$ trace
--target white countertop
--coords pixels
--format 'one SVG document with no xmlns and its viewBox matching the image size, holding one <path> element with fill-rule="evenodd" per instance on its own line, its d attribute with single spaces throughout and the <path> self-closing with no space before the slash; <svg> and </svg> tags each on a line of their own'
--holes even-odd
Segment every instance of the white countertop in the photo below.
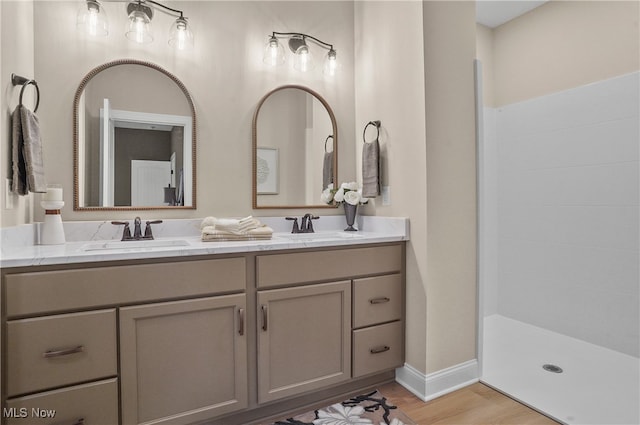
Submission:
<svg viewBox="0 0 640 425">
<path fill-rule="evenodd" d="M 199 234 L 199 225 L 202 220 L 166 220 L 163 224 L 154 226 L 154 232 L 156 243 L 175 241 L 185 246 L 144 247 L 144 243 L 136 243 L 129 247 L 125 241 L 118 249 L 94 249 L 102 242 L 118 241 L 122 229 L 105 222 L 81 222 L 65 223 L 65 235 L 68 242 L 60 245 L 37 245 L 32 240 L 37 239 L 38 225 L 20 226 L 20 228 L 2 229 L 0 264 L 1 268 L 16 267 L 141 259 L 252 252 L 324 247 L 336 247 L 366 244 L 405 241 L 409 239 L 409 224 L 407 218 L 367 216 L 358 217 L 358 232 L 344 232 L 344 216 L 326 216 L 314 223 L 316 233 L 306 234 L 292 234 L 288 232 L 288 224 L 281 217 L 256 217 L 275 230 L 271 240 L 249 241 L 202 241 Z"/>
</svg>

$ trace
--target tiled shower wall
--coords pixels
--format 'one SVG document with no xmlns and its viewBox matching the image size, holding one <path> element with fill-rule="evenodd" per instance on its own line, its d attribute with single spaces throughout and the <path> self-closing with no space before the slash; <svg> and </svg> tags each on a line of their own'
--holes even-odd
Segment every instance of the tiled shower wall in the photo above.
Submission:
<svg viewBox="0 0 640 425">
<path fill-rule="evenodd" d="M 485 110 L 484 164 L 489 165 L 495 160 L 495 167 L 485 167 L 484 180 L 486 250 L 485 273 L 485 312 L 496 313 L 638 357 L 640 341 L 639 211 L 640 73 L 634 73 L 491 110 Z"/>
</svg>

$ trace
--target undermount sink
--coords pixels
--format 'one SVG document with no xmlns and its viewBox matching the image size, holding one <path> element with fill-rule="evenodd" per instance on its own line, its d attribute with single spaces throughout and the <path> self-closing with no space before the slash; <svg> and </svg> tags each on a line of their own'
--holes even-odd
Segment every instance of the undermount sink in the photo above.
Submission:
<svg viewBox="0 0 640 425">
<path fill-rule="evenodd" d="M 346 239 L 356 239 L 364 237 L 356 232 L 347 232 L 337 231 L 335 232 L 329 232 L 307 233 L 283 233 L 277 234 L 277 237 L 294 241 L 314 241 L 323 240 Z"/>
<path fill-rule="evenodd" d="M 139 240 L 117 241 L 102 241 L 89 243 L 81 247 L 81 251 L 93 251 L 116 250 L 122 251 L 137 250 L 150 250 L 160 248 L 166 248 L 186 246 L 190 245 L 189 241 L 178 239 L 158 239 L 154 240 Z"/>
</svg>

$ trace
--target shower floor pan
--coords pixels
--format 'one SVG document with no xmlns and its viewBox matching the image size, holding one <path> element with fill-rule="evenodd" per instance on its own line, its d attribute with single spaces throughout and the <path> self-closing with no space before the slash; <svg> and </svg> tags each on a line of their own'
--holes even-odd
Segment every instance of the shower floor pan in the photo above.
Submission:
<svg viewBox="0 0 640 425">
<path fill-rule="evenodd" d="M 483 341 L 482 374 L 481 381 L 549 416 L 560 422 L 568 424 L 640 424 L 640 359 L 498 315 L 484 318 Z M 563 370 L 559 373 L 553 366 Z M 544 365 L 552 366 L 545 369 Z"/>
</svg>

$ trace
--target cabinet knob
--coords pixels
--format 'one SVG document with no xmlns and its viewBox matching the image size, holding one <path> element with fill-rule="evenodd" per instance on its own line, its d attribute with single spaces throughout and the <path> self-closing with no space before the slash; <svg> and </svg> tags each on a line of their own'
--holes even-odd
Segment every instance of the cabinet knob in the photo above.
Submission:
<svg viewBox="0 0 640 425">
<path fill-rule="evenodd" d="M 390 301 L 390 298 L 386 297 L 381 297 L 377 298 L 373 298 L 368 301 L 372 304 L 378 304 L 385 303 Z"/>
<path fill-rule="evenodd" d="M 380 347 L 371 348 L 370 351 L 371 354 L 376 354 L 385 352 L 390 350 L 390 347 L 385 345 Z"/>
</svg>

